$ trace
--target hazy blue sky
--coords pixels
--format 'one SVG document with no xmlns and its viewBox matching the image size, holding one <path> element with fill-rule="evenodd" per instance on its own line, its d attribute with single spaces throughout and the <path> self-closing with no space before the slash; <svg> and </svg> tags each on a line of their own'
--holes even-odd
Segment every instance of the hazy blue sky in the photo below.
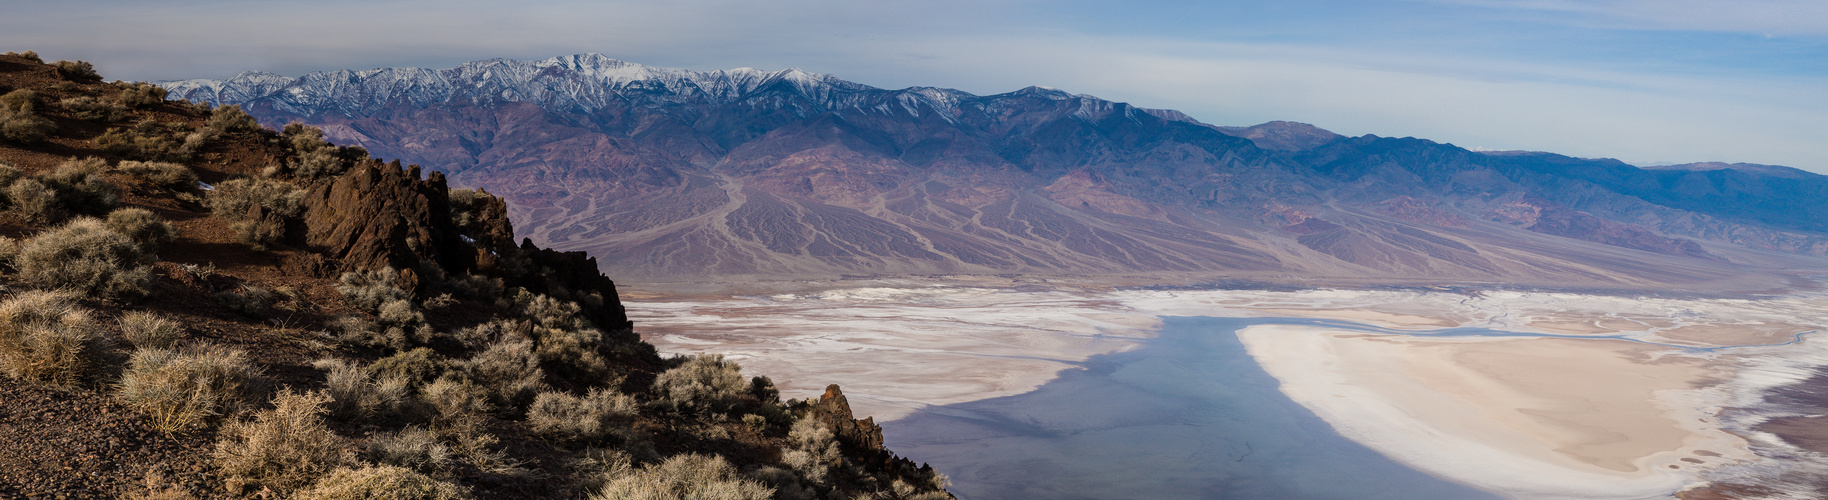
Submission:
<svg viewBox="0 0 1828 500">
<path fill-rule="evenodd" d="M 247 69 L 295 75 L 310 71 L 401 66 L 443 67 L 491 57 L 534 59 L 591 51 L 643 64 L 701 69 L 797 67 L 880 87 L 939 86 L 986 94 L 1044 85 L 1149 107 L 1179 109 L 1209 124 L 1244 125 L 1279 119 L 1309 122 L 1347 135 L 1417 136 L 1473 148 L 1541 150 L 1638 162 L 1740 161 L 1828 169 L 1828 0 L 1348 0 L 1107 2 L 1030 0 L 922 1 L 818 0 L 635 2 L 616 1 L 482 2 L 471 1 L 195 0 L 12 2 L 0 24 L 0 50 L 36 50 L 47 58 L 92 60 L 106 77 L 135 80 L 227 77 Z"/>
</svg>

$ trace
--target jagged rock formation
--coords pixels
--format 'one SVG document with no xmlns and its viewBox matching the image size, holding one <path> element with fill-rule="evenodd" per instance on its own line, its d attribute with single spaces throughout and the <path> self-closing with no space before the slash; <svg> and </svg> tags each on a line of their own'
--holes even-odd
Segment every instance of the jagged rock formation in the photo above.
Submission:
<svg viewBox="0 0 1828 500">
<path fill-rule="evenodd" d="M 517 238 L 504 200 L 484 192 L 450 188 L 443 174 L 324 144 L 309 127 L 263 130 L 235 110 L 153 99 L 130 105 L 130 96 L 158 94 L 150 85 L 101 82 L 80 64 L 45 65 L 33 55 L 0 54 L 0 91 L 14 116 L 39 134 L 0 133 L 0 177 L 43 192 L 39 205 L 12 195 L 0 200 L 0 267 L 0 307 L 12 311 L 0 351 L 0 489 L 3 498 L 202 498 L 285 497 L 349 487 L 353 476 L 436 489 L 457 498 L 607 498 L 615 484 L 639 490 L 665 462 L 703 473 L 667 488 L 742 490 L 759 497 L 780 491 L 834 498 L 950 499 L 932 468 L 918 468 L 882 448 L 879 427 L 868 446 L 820 457 L 848 467 L 800 471 L 783 454 L 794 444 L 787 427 L 809 418 L 813 409 L 784 407 L 766 378 L 678 395 L 660 382 L 700 377 L 742 381 L 738 366 L 663 359 L 634 333 L 611 280 L 585 252 L 557 251 Z M 55 257 L 71 268 L 122 276 L 94 296 L 70 295 L 94 276 L 63 274 L 54 282 L 27 278 L 19 243 L 72 246 Z M 69 356 L 31 360 L 56 377 L 18 368 L 37 345 L 55 345 Z M 99 240 L 126 258 L 75 262 L 82 246 Z M 76 221 L 81 239 L 56 226 L 61 219 L 84 214 L 110 217 L 110 222 Z M 57 329 L 21 324 L 20 312 L 60 315 Z M 851 427 L 851 408 L 839 397 L 819 407 Z"/>
<path fill-rule="evenodd" d="M 557 248 L 589 250 L 618 275 L 641 279 L 743 275 L 772 277 L 858 273 L 1161 273 L 1265 277 L 1500 281 L 1617 286 L 1734 280 L 1756 269 L 1821 267 L 1828 244 L 1828 178 L 1792 170 L 1740 166 L 1647 170 L 1610 160 L 1578 159 L 1544 153 L 1477 152 L 1414 138 L 1343 137 L 1309 125 L 1282 121 L 1242 128 L 1209 126 L 1181 114 L 1036 87 L 990 96 L 927 87 L 887 90 L 796 70 L 703 72 L 648 67 L 589 54 L 535 61 L 487 60 L 443 70 L 395 69 L 317 73 L 294 79 L 251 72 L 226 81 L 167 82 L 174 95 L 244 105 L 268 124 L 297 120 L 322 126 L 331 140 L 453 172 L 451 182 L 502 194 L 522 236 Z M 1520 220 L 1521 203 L 1537 213 Z"/>
</svg>

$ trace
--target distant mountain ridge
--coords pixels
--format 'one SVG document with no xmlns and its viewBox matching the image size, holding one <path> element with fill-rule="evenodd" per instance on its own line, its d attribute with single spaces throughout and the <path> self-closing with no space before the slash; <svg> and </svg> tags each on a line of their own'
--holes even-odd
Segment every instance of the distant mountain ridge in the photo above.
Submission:
<svg viewBox="0 0 1828 500">
<path fill-rule="evenodd" d="M 537 61 L 486 60 L 440 70 L 409 68 L 315 73 L 294 79 L 252 72 L 225 81 L 195 80 L 162 83 L 177 98 L 241 105 L 268 124 L 300 121 L 323 127 L 330 140 L 451 172 L 455 184 L 486 188 L 509 199 L 521 234 L 565 250 L 591 250 L 614 275 L 641 278 L 746 275 L 784 276 L 871 273 L 1112 273 L 1161 272 L 1232 275 L 1489 280 L 1620 284 L 1728 279 L 1749 269 L 1817 267 L 1828 247 L 1828 178 L 1801 171 L 1746 167 L 1641 169 L 1615 161 L 1579 159 L 1544 153 L 1485 154 L 1413 138 L 1343 137 L 1305 123 L 1273 122 L 1251 127 L 1217 127 L 1170 110 L 1148 109 L 1038 86 L 990 96 L 929 87 L 888 90 L 794 69 L 701 71 L 655 68 L 586 53 Z"/>
</svg>

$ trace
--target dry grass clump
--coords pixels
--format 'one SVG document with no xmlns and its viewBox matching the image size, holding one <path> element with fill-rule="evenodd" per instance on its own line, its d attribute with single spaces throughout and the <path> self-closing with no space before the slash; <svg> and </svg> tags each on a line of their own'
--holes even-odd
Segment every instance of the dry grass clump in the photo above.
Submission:
<svg viewBox="0 0 1828 500">
<path fill-rule="evenodd" d="M 473 498 L 465 488 L 436 480 L 409 469 L 393 466 L 382 465 L 354 469 L 344 468 L 336 470 L 318 480 L 307 489 L 298 492 L 290 498 L 298 500 L 345 500 L 366 499 L 457 500 Z"/>
<path fill-rule="evenodd" d="M 328 413 L 333 418 L 345 421 L 353 421 L 381 415 L 397 414 L 401 412 L 403 403 L 408 400 L 411 387 L 407 380 L 397 377 L 388 377 L 377 380 L 370 376 L 370 371 L 346 360 L 328 358 L 315 361 L 312 366 L 327 372 L 325 392 L 332 398 L 327 404 Z"/>
<path fill-rule="evenodd" d="M 181 164 L 166 162 L 145 162 L 126 160 L 119 163 L 115 169 L 151 184 L 175 190 L 186 191 L 193 189 L 197 186 L 198 178 L 192 169 Z"/>
<path fill-rule="evenodd" d="M 0 139 L 21 144 L 31 144 L 41 141 L 56 128 L 54 123 L 36 113 L 38 97 L 35 92 L 19 88 L 0 96 Z"/>
<path fill-rule="evenodd" d="M 583 397 L 561 392 L 547 392 L 539 394 L 527 411 L 527 422 L 534 432 L 552 439 L 569 442 L 588 442 L 599 441 L 615 434 L 615 426 L 637 418 L 640 405 L 632 396 L 622 394 L 611 389 L 593 389 Z"/>
<path fill-rule="evenodd" d="M 378 360 L 366 368 L 367 372 L 378 378 L 398 378 L 417 386 L 432 382 L 452 368 L 452 364 L 447 359 L 428 348 L 420 348 L 402 351 Z"/>
<path fill-rule="evenodd" d="M 75 97 L 62 99 L 59 103 L 62 107 L 72 112 L 77 118 L 86 120 L 104 122 L 115 122 L 124 119 L 128 110 L 118 102 L 112 100 L 87 96 Z"/>
<path fill-rule="evenodd" d="M 443 377 L 421 388 L 418 400 L 426 410 L 428 419 L 435 429 L 454 435 L 474 434 L 480 427 L 494 407 L 490 404 L 488 390 L 460 377 Z"/>
<path fill-rule="evenodd" d="M 713 455 L 685 454 L 670 457 L 666 461 L 637 470 L 627 469 L 608 471 L 604 473 L 614 476 L 598 492 L 591 496 L 591 500 L 679 500 L 696 499 L 767 500 L 773 497 L 775 490 L 760 482 L 744 479 L 723 457 Z"/>
<path fill-rule="evenodd" d="M 126 237 L 140 247 L 143 252 L 154 252 L 161 246 L 174 240 L 177 235 L 177 230 L 172 224 L 148 210 L 137 208 L 122 208 L 109 213 L 104 225 L 109 229 Z"/>
<path fill-rule="evenodd" d="M 439 439 L 436 433 L 418 426 L 409 426 L 399 432 L 379 434 L 369 442 L 366 455 L 369 459 L 381 464 L 408 468 L 426 474 L 441 477 L 448 474 L 455 461 L 455 453 Z"/>
<path fill-rule="evenodd" d="M 238 491 L 247 486 L 266 487 L 283 494 L 309 485 L 332 471 L 355 463 L 353 447 L 327 427 L 320 416 L 329 397 L 319 393 L 299 393 L 288 389 L 280 392 L 274 399 L 275 408 L 258 413 L 252 421 L 233 422 L 224 427 L 212 456 L 222 475 L 228 482 L 231 491 Z"/>
<path fill-rule="evenodd" d="M 147 311 L 129 311 L 122 314 L 119 320 L 122 337 L 137 348 L 156 348 L 163 349 L 173 347 L 183 334 L 183 329 L 180 324 L 155 313 Z"/>
<path fill-rule="evenodd" d="M 261 372 L 248 360 L 245 351 L 210 345 L 175 349 L 146 347 L 136 350 L 120 380 L 117 393 L 121 400 L 138 408 L 149 416 L 154 429 L 171 434 L 202 427 L 215 417 L 233 414 L 255 396 L 261 383 Z"/>
<path fill-rule="evenodd" d="M 140 297 L 149 293 L 148 283 L 151 277 L 150 258 L 128 238 L 111 230 L 100 220 L 84 217 L 44 232 L 25 241 L 13 263 L 22 281 L 37 287 L 67 290 L 90 295 L 118 298 Z"/>
<path fill-rule="evenodd" d="M 721 354 L 701 354 L 684 358 L 682 364 L 659 375 L 655 380 L 654 388 L 665 403 L 682 412 L 694 412 L 704 415 L 718 414 L 729 410 L 749 388 L 740 371 L 740 364 L 725 360 Z"/>
<path fill-rule="evenodd" d="M 72 384 L 90 379 L 107 364 L 112 355 L 112 343 L 96 327 L 89 310 L 79 307 L 69 294 L 43 291 L 27 291 L 0 303 L 0 370 L 15 379 L 61 385 Z"/>
</svg>

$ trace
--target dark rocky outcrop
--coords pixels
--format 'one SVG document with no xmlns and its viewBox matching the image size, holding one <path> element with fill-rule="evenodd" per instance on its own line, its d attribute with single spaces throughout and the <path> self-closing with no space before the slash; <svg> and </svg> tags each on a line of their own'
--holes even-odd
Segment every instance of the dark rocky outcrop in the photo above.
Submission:
<svg viewBox="0 0 1828 500">
<path fill-rule="evenodd" d="M 817 401 L 811 404 L 813 415 L 832 429 L 841 444 L 856 450 L 871 451 L 884 451 L 882 428 L 873 422 L 873 417 L 855 419 L 847 400 L 837 384 L 831 384 Z"/>
<path fill-rule="evenodd" d="M 369 161 L 359 163 L 341 176 L 309 186 L 303 202 L 304 212 L 302 218 L 307 228 L 303 243 L 310 249 L 321 252 L 353 269 L 374 269 L 385 267 L 412 269 L 424 261 L 435 262 L 450 271 L 466 271 L 474 268 L 474 252 L 467 251 L 451 221 L 446 182 L 442 173 L 433 172 L 429 179 L 419 179 L 419 167 L 401 168 L 398 161 L 386 164 Z"/>
</svg>

